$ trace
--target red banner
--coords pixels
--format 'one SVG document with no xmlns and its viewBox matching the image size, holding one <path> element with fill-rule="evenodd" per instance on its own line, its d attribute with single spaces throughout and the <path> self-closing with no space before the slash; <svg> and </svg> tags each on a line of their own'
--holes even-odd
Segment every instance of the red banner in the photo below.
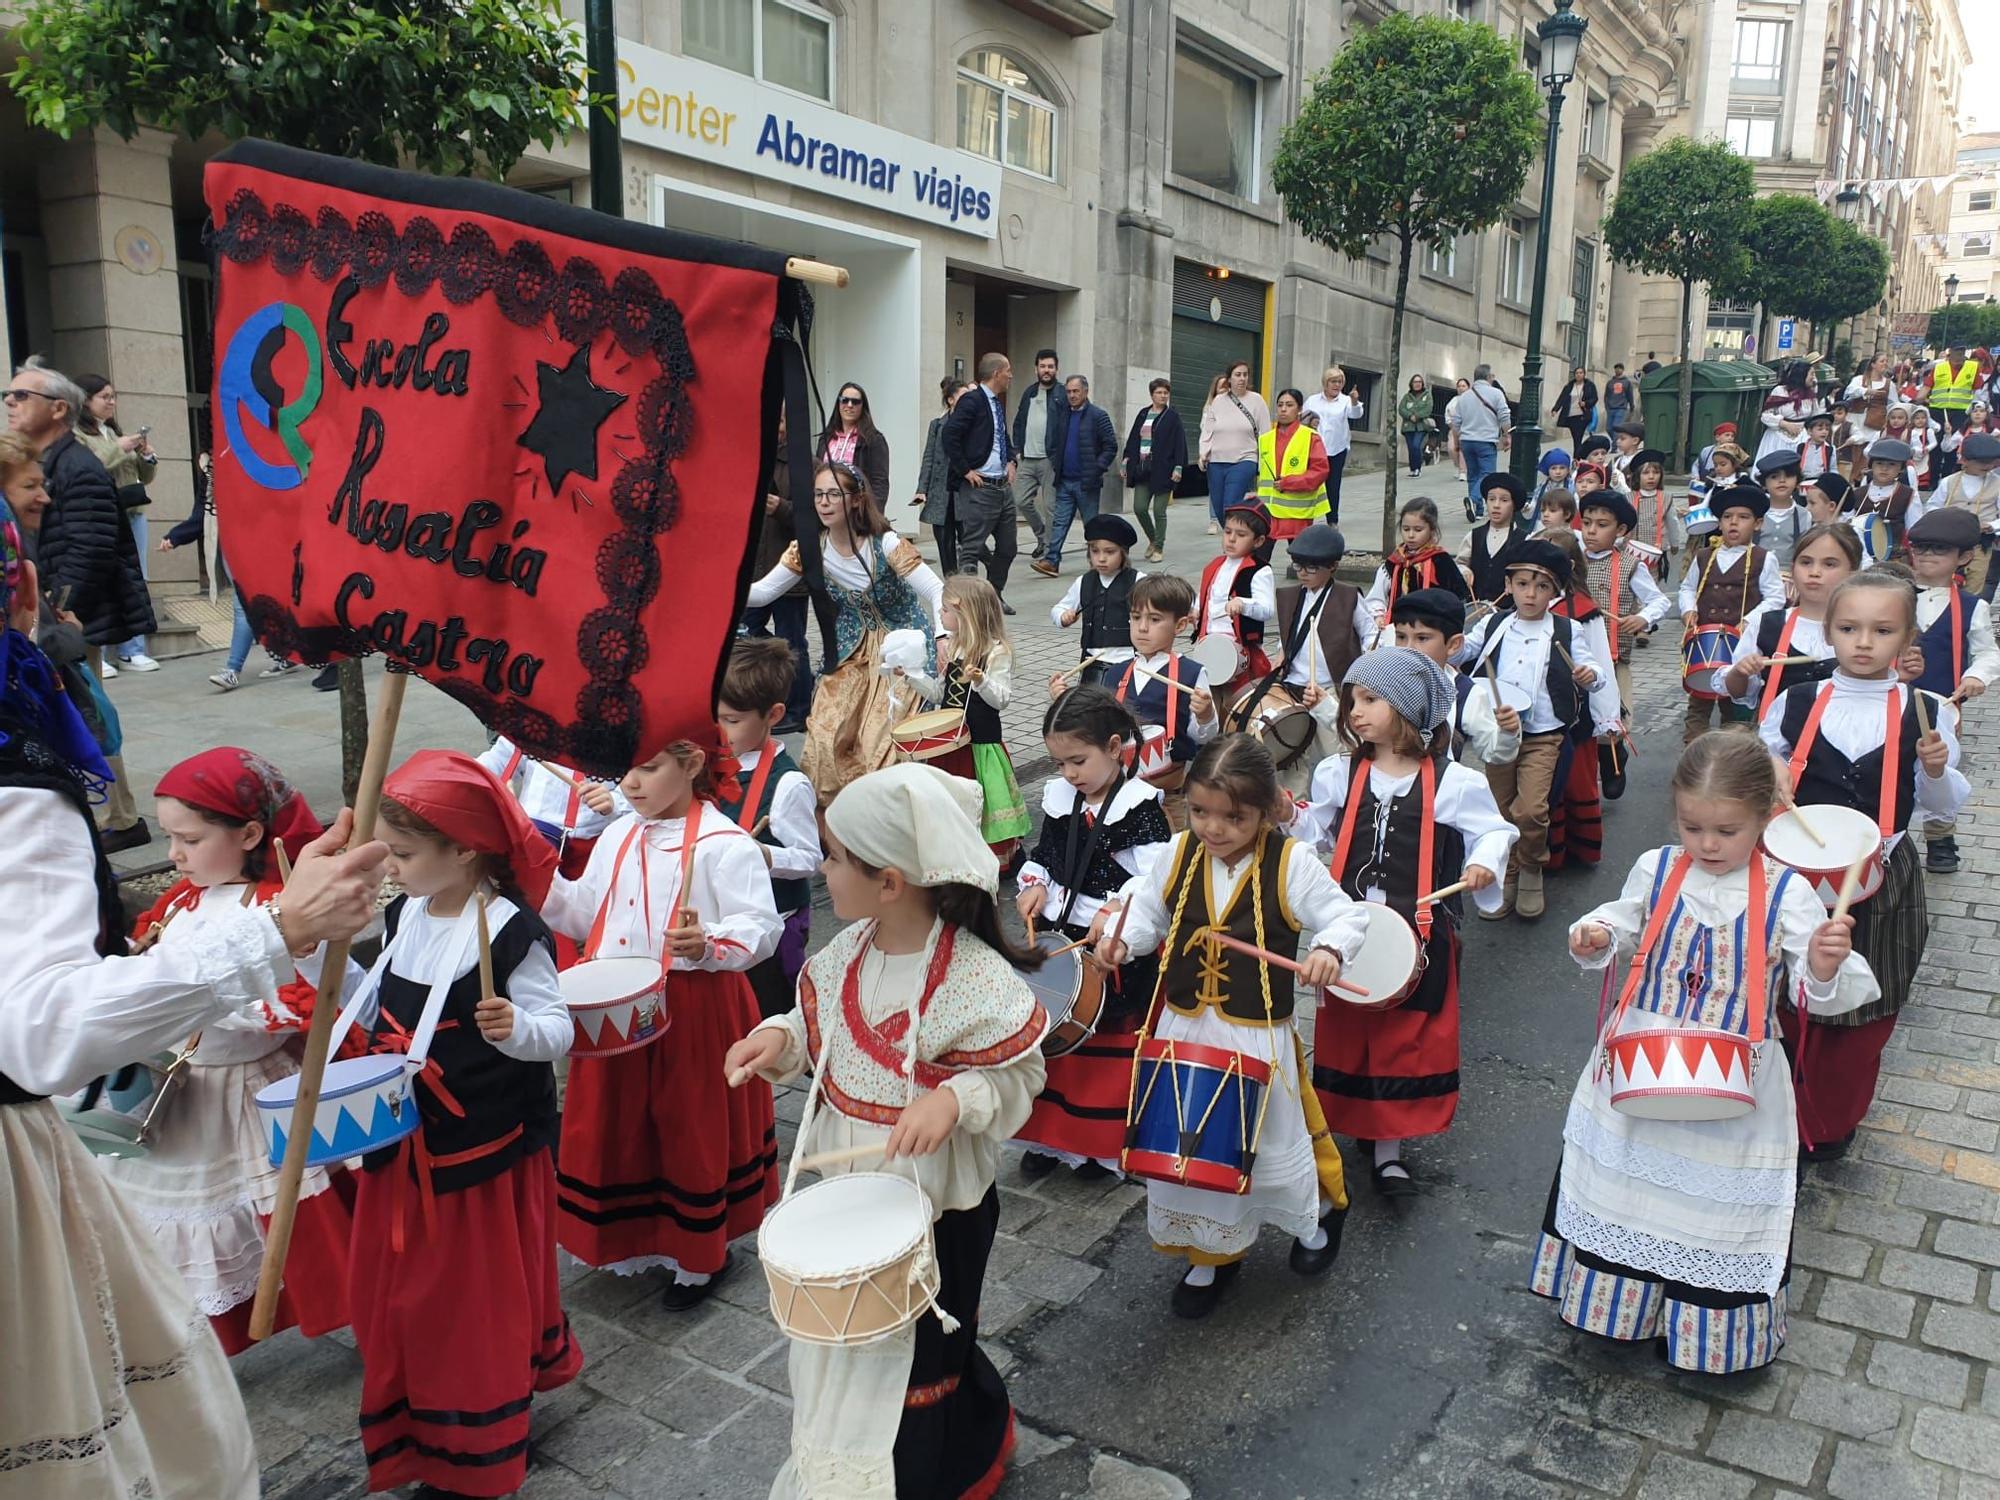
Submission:
<svg viewBox="0 0 2000 1500">
<path fill-rule="evenodd" d="M 763 396 L 783 255 L 627 223 L 497 186 L 390 171 L 258 143 L 242 143 L 209 164 L 204 185 L 218 253 L 212 429 L 217 515 L 225 556 L 260 640 L 286 658 L 319 662 L 380 651 L 434 683 L 532 754 L 615 776 L 678 737 L 713 736 L 712 701 L 760 514 L 756 480 L 766 441 Z"/>
</svg>

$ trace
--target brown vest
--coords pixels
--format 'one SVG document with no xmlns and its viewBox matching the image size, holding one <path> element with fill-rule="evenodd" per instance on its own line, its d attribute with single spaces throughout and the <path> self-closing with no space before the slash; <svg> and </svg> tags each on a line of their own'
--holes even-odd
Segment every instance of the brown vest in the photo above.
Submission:
<svg viewBox="0 0 2000 1500">
<path fill-rule="evenodd" d="M 1752 545 L 1726 573 L 1715 561 L 1716 553 L 1712 552 L 1704 559 L 1697 599 L 1697 624 L 1701 626 L 1720 625 L 1740 625 L 1748 612 L 1763 600 L 1758 584 L 1767 555 L 1763 548 Z"/>
<path fill-rule="evenodd" d="M 1324 665 L 1335 685 L 1340 684 L 1347 669 L 1360 654 L 1361 644 L 1353 624 L 1358 591 L 1354 586 L 1331 581 L 1315 621 L 1315 633 L 1317 637 L 1317 662 Z M 1290 664 L 1290 647 L 1304 591 L 1303 585 L 1293 584 L 1278 588 L 1276 600 L 1280 636 L 1287 646 L 1287 670 Z M 1308 654 L 1300 642 L 1300 660 Z"/>
<path fill-rule="evenodd" d="M 1629 660 L 1632 637 L 1615 630 L 1610 616 L 1614 614 L 1620 619 L 1640 614 L 1642 607 L 1630 580 L 1643 561 L 1621 541 L 1601 558 L 1586 557 L 1586 587 L 1592 599 L 1607 616 L 1606 629 L 1610 633 L 1614 659 L 1618 661 Z M 1609 597 L 1613 558 L 1617 558 L 1619 578 L 1616 600 Z"/>
<path fill-rule="evenodd" d="M 1234 949 L 1201 941 L 1197 934 L 1209 925 L 1253 946 L 1259 942 L 1257 915 L 1261 907 L 1264 948 L 1289 958 L 1295 955 L 1300 929 L 1283 900 L 1285 866 L 1297 847 L 1292 839 L 1269 830 L 1260 835 L 1257 853 L 1235 889 L 1226 913 L 1217 918 L 1209 909 L 1209 856 L 1191 832 L 1180 835 L 1166 897 L 1170 920 L 1161 958 L 1166 1004 L 1189 1016 L 1211 1006 L 1228 1022 L 1263 1026 L 1269 1021 L 1289 1021 L 1293 1013 L 1292 977 Z M 1270 1006 L 1267 1014 L 1265 991 L 1268 984 Z"/>
</svg>

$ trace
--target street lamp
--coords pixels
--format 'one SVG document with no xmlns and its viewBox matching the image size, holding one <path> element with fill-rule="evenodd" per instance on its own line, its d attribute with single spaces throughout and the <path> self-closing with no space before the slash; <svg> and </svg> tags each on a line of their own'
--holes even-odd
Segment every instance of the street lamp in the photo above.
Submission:
<svg viewBox="0 0 2000 1500">
<path fill-rule="evenodd" d="M 1572 12 L 1573 0 L 1556 0 L 1556 10 L 1537 27 L 1541 56 L 1539 82 L 1549 96 L 1540 217 L 1536 247 L 1533 291 L 1524 357 L 1519 408 L 1513 434 L 1512 470 L 1525 486 L 1533 484 L 1540 455 L 1543 386 L 1541 345 L 1546 310 L 1557 151 L 1564 88 L 1574 79 L 1581 44 L 1588 27 L 1587 19 Z"/>
<path fill-rule="evenodd" d="M 1848 182 L 1836 196 L 1835 200 L 1841 218 L 1851 224 L 1856 221 L 1862 196 L 1853 182 Z"/>
<path fill-rule="evenodd" d="M 1945 305 L 1941 334 L 1945 351 L 1953 347 L 1950 336 L 1952 317 L 1952 307 L 1955 302 L 1959 280 L 1955 273 L 1946 277 L 1944 281 Z"/>
</svg>

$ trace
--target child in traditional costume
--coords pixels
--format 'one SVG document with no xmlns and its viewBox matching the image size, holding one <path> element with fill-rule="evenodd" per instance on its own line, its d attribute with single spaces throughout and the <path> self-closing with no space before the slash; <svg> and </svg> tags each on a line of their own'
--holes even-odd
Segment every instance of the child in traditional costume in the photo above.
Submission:
<svg viewBox="0 0 2000 1500">
<path fill-rule="evenodd" d="M 741 796 L 732 816 L 759 844 L 770 875 L 773 900 L 783 924 L 776 951 L 751 968 L 748 977 L 763 1016 L 780 1014 L 792 1008 L 796 979 L 804 964 L 811 919 L 811 881 L 822 859 L 814 788 L 772 732 L 785 716 L 795 665 L 792 648 L 780 638 L 739 638 L 731 652 L 717 704 L 717 724 L 736 763 Z"/>
<path fill-rule="evenodd" d="M 1835 670 L 1834 653 L 1826 632 L 1826 614 L 1834 589 L 1861 566 L 1862 552 L 1858 536 L 1850 526 L 1837 522 L 1817 525 L 1802 535 L 1794 553 L 1792 585 L 1798 601 L 1795 606 L 1761 604 L 1747 617 L 1731 664 L 1719 673 L 1722 690 L 1752 715 L 1751 722 L 1761 723 L 1781 694 L 1801 682 L 1825 682 Z"/>
<path fill-rule="evenodd" d="M 1530 1275 L 1531 1290 L 1556 1301 L 1564 1323 L 1621 1342 L 1663 1339 L 1665 1359 L 1673 1368 L 1724 1375 L 1768 1364 L 1783 1346 L 1796 1178 L 1792 1077 L 1769 1043 L 1781 1003 L 1803 1004 L 1820 1021 L 1871 1003 L 1877 992 L 1867 965 L 1852 947 L 1853 918 L 1832 922 L 1807 881 L 1764 856 L 1757 843 L 1779 799 L 1774 765 L 1751 736 L 1713 731 L 1686 748 L 1672 778 L 1678 843 L 1641 855 L 1616 899 L 1589 912 L 1569 929 L 1569 949 L 1585 970 L 1603 970 L 1606 998 L 1624 978 L 1610 1022 L 1572 1092 L 1558 1177 L 1552 1186 Z M 1729 1081 L 1753 1095 L 1748 1109 L 1725 1119 L 1654 1119 L 1620 1110 L 1611 1091 L 1649 1070 L 1607 1064 L 1617 1038 L 1640 1034 L 1661 1038 L 1684 1027 L 1747 1039 L 1755 1059 Z"/>
<path fill-rule="evenodd" d="M 1222 553 L 1204 568 L 1196 598 L 1195 641 L 1216 635 L 1230 639 L 1237 648 L 1238 671 L 1224 687 L 1225 694 L 1233 694 L 1240 686 L 1269 672 L 1270 662 L 1262 646 L 1266 625 L 1276 617 L 1275 580 L 1270 566 L 1255 555 L 1269 533 L 1269 519 L 1262 510 L 1252 505 L 1237 505 L 1225 512 L 1222 528 Z"/>
<path fill-rule="evenodd" d="M 824 803 L 852 778 L 891 763 L 896 755 L 890 725 L 899 715 L 891 696 L 891 677 L 882 670 L 882 647 L 890 631 L 920 632 L 927 669 L 935 663 L 935 617 L 941 602 L 941 582 L 912 546 L 890 529 L 862 474 L 846 463 L 829 461 L 816 467 L 813 504 L 823 530 L 821 552 L 827 591 L 836 607 L 836 649 L 840 664 L 820 677 L 815 688 L 801 763 Z M 795 543 L 776 567 L 750 587 L 745 601 L 752 607 L 768 606 L 792 590 L 804 569 Z"/>
<path fill-rule="evenodd" d="M 1280 780 L 1288 792 L 1303 795 L 1310 785 L 1313 767 L 1337 747 L 1337 688 L 1347 668 L 1375 633 L 1375 621 L 1357 588 L 1334 578 L 1346 544 L 1340 532 L 1329 524 L 1310 526 L 1293 539 L 1289 554 L 1299 581 L 1278 588 L 1277 605 L 1282 655 L 1278 682 L 1314 716 L 1314 742 L 1288 765 L 1280 768 Z"/>
<path fill-rule="evenodd" d="M 2000 675 L 2000 649 L 1996 649 L 1991 610 L 1986 601 L 1972 594 L 1960 581 L 1961 572 L 1977 558 L 1982 529 L 1972 511 L 1956 506 L 1930 510 L 1908 532 L 1910 564 L 1918 590 L 1916 618 L 1923 668 L 1913 687 L 1960 704 L 1983 695 Z M 1956 873 L 1961 863 L 1955 840 L 1955 823 L 1946 819 L 1925 819 L 1926 870 L 1939 873 Z"/>
<path fill-rule="evenodd" d="M 1129 629 L 1131 588 L 1146 574 L 1130 565 L 1129 557 L 1138 537 L 1131 524 L 1120 515 L 1104 513 L 1086 520 L 1084 531 L 1089 567 L 1071 583 L 1049 614 L 1059 629 L 1081 624 L 1079 650 L 1086 681 L 1101 681 L 1113 675 L 1117 666 L 1132 659 L 1133 649 Z"/>
<path fill-rule="evenodd" d="M 1754 541 L 1770 500 L 1762 488 L 1746 481 L 1717 491 L 1710 501 L 1719 525 L 1718 544 L 1706 553 L 1698 570 L 1690 569 L 1679 588 L 1679 603 L 1683 625 L 1689 636 L 1701 630 L 1724 633 L 1731 652 L 1741 633 L 1742 623 L 1759 601 L 1768 606 L 1783 607 L 1786 592 L 1776 559 Z M 1719 712 L 1721 723 L 1746 722 L 1748 717 L 1714 692 L 1712 672 L 1683 680 L 1689 696 L 1684 729 L 1684 743 L 1690 743 L 1706 731 Z"/>
<path fill-rule="evenodd" d="M 1577 525 L 1579 500 L 1577 494 L 1567 489 L 1546 491 L 1540 498 L 1537 509 L 1538 528 L 1531 534 L 1547 539 L 1551 535 L 1575 530 Z"/>
<path fill-rule="evenodd" d="M 356 1200 L 349 1295 L 363 1375 L 360 1424 L 372 1493 L 414 1484 L 442 1496 L 504 1496 L 526 1483 L 531 1398 L 569 1383 L 584 1366 L 562 1305 L 555 1239 L 557 1100 L 553 1063 L 568 1052 L 575 1027 L 558 985 L 552 937 L 534 910 L 557 868 L 557 855 L 501 783 L 471 756 L 427 749 L 405 761 L 383 784 L 382 820 L 390 873 L 404 892 L 386 908 L 383 952 L 367 975 L 350 962 L 341 994 L 357 1020 L 347 1039 L 365 1052 L 405 1053 L 428 1034 L 428 1054 L 411 1087 L 421 1122 L 416 1133 L 364 1156 Z M 482 916 L 489 938 L 492 993 L 486 993 L 478 933 Z M 318 979 L 324 953 L 302 964 Z"/>
<path fill-rule="evenodd" d="M 1756 478 L 1768 495 L 1768 508 L 1759 525 L 1756 540 L 1777 562 L 1781 575 L 1788 578 L 1799 539 L 1814 524 L 1807 509 L 1796 501 L 1804 478 L 1800 451 L 1781 447 L 1766 455 L 1756 463 Z"/>
<path fill-rule="evenodd" d="M 995 1179 L 1002 1143 L 1021 1127 L 1045 1076 L 1040 1044 L 1049 1019 L 1018 972 L 1040 961 L 1001 934 L 996 903 L 998 863 L 980 833 L 977 788 L 922 763 L 910 762 L 857 780 L 826 808 L 828 889 L 836 915 L 851 923 L 806 964 L 795 1011 L 764 1022 L 728 1051 L 729 1083 L 762 1093 L 811 1069 L 816 1077 L 795 1150 L 809 1155 L 874 1144 L 886 1160 L 850 1160 L 826 1170 L 915 1174 L 932 1211 L 939 1290 L 933 1309 L 890 1337 L 863 1347 L 792 1342 L 789 1370 L 793 1415 L 791 1452 L 772 1489 L 772 1497 L 879 1496 L 931 1500 L 994 1494 L 1014 1443 L 1014 1418 L 1002 1378 L 977 1342 L 981 1290 L 1000 1215 Z"/>
<path fill-rule="evenodd" d="M 1620 703 L 1627 712 L 1635 705 L 1629 667 L 1634 642 L 1657 628 L 1673 606 L 1656 582 L 1645 558 L 1628 541 L 1639 517 L 1630 500 L 1613 490 L 1597 490 L 1582 499 L 1578 536 L 1584 550 L 1582 585 L 1605 615 Z"/>
<path fill-rule="evenodd" d="M 1472 598 L 1469 584 L 1448 553 L 1440 545 L 1442 534 L 1437 507 L 1432 500 L 1420 498 L 1404 502 L 1399 513 L 1399 546 L 1379 567 L 1365 599 L 1379 632 L 1385 628 L 1398 598 L 1416 589 L 1445 588 L 1465 599 Z"/>
<path fill-rule="evenodd" d="M 1559 758 L 1552 786 L 1546 872 L 1555 873 L 1571 866 L 1593 869 L 1602 858 L 1604 789 L 1600 779 L 1601 751 L 1614 752 L 1626 736 L 1620 690 L 1614 673 L 1601 673 L 1590 689 L 1590 714 L 1573 726 Z M 1570 567 L 1570 585 L 1551 607 L 1551 614 L 1571 621 L 1574 629 L 1582 633 L 1594 658 L 1601 663 L 1614 660 L 1607 617 L 1591 595 L 1581 541 L 1573 534 L 1549 537 Z M 1601 740 L 1595 731 L 1598 725 L 1612 726 Z M 1622 782 L 1613 794 L 1622 793 Z"/>
<path fill-rule="evenodd" d="M 1799 1054 L 1798 1134 L 1809 1161 L 1843 1155 L 1873 1098 L 1882 1051 L 1910 992 L 1929 932 L 1923 879 L 1908 832 L 1919 810 L 1936 822 L 1951 822 L 1970 791 L 1957 767 L 1956 713 L 1946 702 L 1918 694 L 1898 679 L 1898 661 L 1916 635 L 1916 593 L 1901 568 L 1877 567 L 1855 574 L 1835 588 L 1827 612 L 1838 667 L 1829 682 L 1796 684 L 1779 695 L 1760 723 L 1763 742 L 1789 769 L 1791 797 L 1803 808 L 1830 803 L 1873 815 L 1885 844 L 1885 867 L 1878 891 L 1853 905 L 1853 945 L 1880 987 L 1866 1002 L 1808 1030 L 1795 1012 L 1785 1015 L 1787 1047 Z"/>
<path fill-rule="evenodd" d="M 1165 793 L 1164 805 L 1171 827 L 1185 827 L 1185 797 L 1182 787 L 1186 766 L 1219 731 L 1221 718 L 1215 699 L 1221 685 L 1209 682 L 1203 666 L 1171 651 L 1177 635 L 1190 627 L 1196 594 L 1186 580 L 1170 574 L 1155 573 L 1139 580 L 1132 589 L 1130 623 L 1134 657 L 1105 681 L 1119 701 L 1129 704 L 1143 729 L 1158 727 L 1165 745 L 1166 766 L 1151 771 L 1142 755 L 1139 773 Z M 1066 685 L 1060 675 L 1051 682 L 1051 697 L 1059 696 Z"/>
<path fill-rule="evenodd" d="M 782 929 L 762 846 L 716 804 L 740 796 L 735 763 L 725 752 L 680 740 L 630 771 L 620 785 L 635 811 L 608 829 L 579 881 L 555 880 L 542 911 L 552 927 L 584 942 L 584 958 L 657 957 L 665 971 L 666 1040 L 606 1057 L 572 1057 L 564 1106 L 557 1235 L 565 1251 L 586 1264 L 628 1275 L 659 1267 L 674 1272 L 662 1298 L 670 1310 L 688 1310 L 703 1301 L 730 1266 L 729 1241 L 755 1230 L 778 1193 L 772 1095 L 762 1087 L 731 1091 L 722 1077 L 721 1057 L 758 1019 L 757 1003 L 745 973 L 775 950 Z"/>
<path fill-rule="evenodd" d="M 1887 529 L 1887 546 L 1873 549 L 1875 561 L 1888 561 L 1901 551 L 1906 532 L 1927 509 L 1909 476 L 1908 468 L 1913 451 L 1907 443 L 1889 436 L 1872 443 L 1867 450 L 1868 476 L 1856 510 L 1862 518 L 1879 517 Z"/>
<path fill-rule="evenodd" d="M 1521 513 L 1526 492 L 1522 482 L 1511 473 L 1501 469 L 1488 475 L 1482 482 L 1481 494 L 1486 510 L 1486 525 L 1472 529 L 1456 558 L 1469 572 L 1471 599 L 1491 604 L 1505 595 L 1505 557 L 1511 545 L 1530 536 L 1535 528 Z"/>
<path fill-rule="evenodd" d="M 1004 863 L 1032 827 L 1003 736 L 1000 714 L 1010 700 L 1014 658 L 999 597 L 988 581 L 971 574 L 958 574 L 943 583 L 939 635 L 947 639 L 937 678 L 910 672 L 908 680 L 919 696 L 931 705 L 963 711 L 970 741 L 936 761 L 940 770 L 977 782 L 984 796 L 983 833 Z"/>
<path fill-rule="evenodd" d="M 1077 939 L 1095 936 L 1096 919 L 1108 900 L 1166 851 L 1172 838 L 1158 790 L 1130 773 L 1126 764 L 1141 732 L 1129 709 L 1105 689 L 1084 684 L 1051 705 L 1044 720 L 1044 741 L 1057 773 L 1043 785 L 1041 831 L 1019 876 L 1016 905 L 1024 922 Z M 1047 1082 L 1019 1138 L 1029 1145 L 1021 1167 L 1030 1179 L 1044 1176 L 1062 1161 L 1093 1177 L 1116 1168 L 1123 1142 L 1135 1037 L 1153 993 L 1157 965 L 1140 958 L 1104 978 L 1107 992 L 1094 1035 L 1074 1051 L 1049 1060 Z"/>
<path fill-rule="evenodd" d="M 1383 1197 L 1409 1197 L 1417 1188 L 1400 1150 L 1406 1139 L 1440 1134 L 1450 1126 L 1458 1102 L 1460 901 L 1419 905 L 1430 893 L 1464 881 L 1481 906 L 1499 906 L 1499 877 L 1518 834 L 1500 814 L 1483 775 L 1451 760 L 1447 752 L 1455 694 L 1446 669 L 1417 651 L 1391 647 L 1365 654 L 1348 669 L 1341 693 L 1341 736 L 1349 751 L 1322 762 L 1314 776 L 1311 801 L 1300 807 L 1291 832 L 1309 845 L 1332 853 L 1332 872 L 1350 898 L 1386 905 L 1411 924 L 1421 939 L 1426 963 L 1414 994 L 1392 1009 L 1361 1008 L 1322 995 L 1316 1021 L 1312 1080 L 1331 1131 L 1373 1144 L 1371 1183 Z"/>
<path fill-rule="evenodd" d="M 581 873 L 598 838 L 613 818 L 631 811 L 614 785 L 592 778 L 574 768 L 532 758 L 506 736 L 500 736 L 477 759 L 511 790 L 536 827 L 558 852 L 562 873 L 572 878 Z"/>
<path fill-rule="evenodd" d="M 1648 557 L 1656 571 L 1656 581 L 1663 585 L 1669 580 L 1674 560 L 1689 544 L 1685 508 L 1675 503 L 1665 487 L 1666 455 L 1659 449 L 1642 449 L 1633 455 L 1630 470 L 1632 481 L 1627 492 L 1639 519 L 1637 536 L 1651 547 Z"/>
<path fill-rule="evenodd" d="M 1097 948 L 1109 966 L 1121 967 L 1134 956 L 1159 952 L 1161 977 L 1147 1026 L 1151 1037 L 1244 1055 L 1270 1070 L 1261 1113 L 1217 1128 L 1247 1130 L 1248 1190 L 1238 1193 L 1155 1179 L 1148 1182 L 1148 1228 L 1156 1247 L 1189 1263 L 1171 1298 L 1177 1315 L 1207 1317 L 1267 1223 L 1295 1237 L 1290 1263 L 1297 1274 L 1317 1277 L 1333 1265 L 1348 1201 L 1339 1157 L 1304 1069 L 1302 1047 L 1293 1022 L 1293 980 L 1267 961 L 1201 938 L 1208 928 L 1289 960 L 1304 935 L 1310 950 L 1297 971 L 1301 985 L 1326 986 L 1360 947 L 1365 920 L 1318 859 L 1280 831 L 1281 793 L 1269 752 L 1251 735 L 1232 735 L 1203 748 L 1188 773 L 1191 831 L 1178 835 L 1170 854 L 1126 887 L 1123 932 L 1106 930 Z"/>
<path fill-rule="evenodd" d="M 276 1202 L 279 1176 L 253 1102 L 258 1091 L 299 1071 L 285 1041 L 309 1024 L 314 998 L 312 985 L 294 980 L 271 1001 L 251 1004 L 183 1039 L 175 1050 L 190 1053 L 184 1080 L 163 1109 L 147 1154 L 128 1159 L 99 1159 L 120 1194 L 150 1227 L 231 1356 L 250 1347 L 249 1319 L 264 1253 L 264 1231 Z M 140 950 L 155 958 L 213 941 L 216 924 L 234 921 L 228 909 L 255 906 L 278 895 L 284 884 L 275 850 L 294 857 L 323 831 L 304 801 L 275 766 L 246 750 L 220 746 L 172 767 L 156 787 L 157 813 L 179 878 L 140 920 L 133 935 Z M 314 1337 L 348 1324 L 347 1275 L 354 1185 L 345 1169 L 309 1169 L 304 1177 L 275 1325 Z"/>
<path fill-rule="evenodd" d="M 1545 523 L 1541 516 L 1541 505 L 1547 495 L 1568 490 L 1571 486 L 1573 466 L 1571 455 L 1564 449 L 1552 449 L 1543 454 L 1537 465 L 1538 479 L 1532 494 L 1525 503 L 1516 507 L 1521 518 L 1531 530 L 1540 529 Z"/>
<path fill-rule="evenodd" d="M 1431 589 L 1411 592 L 1399 598 L 1392 615 L 1394 645 L 1426 656 L 1443 668 L 1452 681 L 1455 699 L 1451 740 L 1452 755 L 1475 768 L 1512 761 L 1520 751 L 1522 726 L 1519 712 L 1503 700 L 1486 678 L 1476 682 L 1452 665 L 1465 647 L 1466 602 L 1447 590 Z"/>
</svg>

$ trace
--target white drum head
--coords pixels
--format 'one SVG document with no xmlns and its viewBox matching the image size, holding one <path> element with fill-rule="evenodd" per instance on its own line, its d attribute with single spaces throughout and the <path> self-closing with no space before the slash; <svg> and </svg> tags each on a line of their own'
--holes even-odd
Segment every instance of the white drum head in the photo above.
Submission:
<svg viewBox="0 0 2000 1500">
<path fill-rule="evenodd" d="M 894 1263 L 922 1239 L 930 1221 L 924 1200 L 913 1179 L 881 1172 L 836 1175 L 799 1191 L 768 1212 L 758 1238 L 761 1259 L 797 1278 L 824 1278 Z"/>
<path fill-rule="evenodd" d="M 1204 670 L 1210 690 L 1218 690 L 1237 674 L 1242 651 L 1233 637 L 1222 634 L 1210 634 L 1197 642 L 1184 654 L 1191 660 L 1199 664 Z"/>
<path fill-rule="evenodd" d="M 1420 946 L 1414 928 L 1391 908 L 1374 902 L 1360 904 L 1368 922 L 1368 932 L 1358 953 L 1342 969 L 1340 980 L 1367 990 L 1365 997 L 1339 989 L 1330 990 L 1331 995 L 1354 1004 L 1386 1006 L 1407 988 L 1416 975 Z"/>
<path fill-rule="evenodd" d="M 402 1053 L 367 1055 L 334 1060 L 326 1064 L 322 1080 L 321 1100 L 332 1099 L 375 1087 L 404 1072 L 406 1059 Z M 296 1102 L 299 1076 L 294 1074 L 269 1084 L 257 1091 L 255 1098 L 259 1107 L 269 1109 L 277 1106 L 290 1107 Z"/>
<path fill-rule="evenodd" d="M 1533 696 L 1531 691 L 1516 684 L 1481 674 L 1475 678 L 1470 696 L 1480 698 L 1488 712 L 1492 711 L 1496 689 L 1500 705 L 1512 708 L 1519 714 L 1525 715 L 1532 708 Z"/>
<path fill-rule="evenodd" d="M 599 1004 L 635 998 L 662 984 L 662 967 L 659 959 L 644 957 L 617 957 L 586 961 L 573 966 L 559 974 L 559 985 L 566 1003 L 572 1007 Z"/>
<path fill-rule="evenodd" d="M 1781 863 L 1802 871 L 1843 871 L 1858 858 L 1881 845 L 1881 833 L 1874 819 L 1852 808 L 1821 803 L 1805 809 L 1812 832 L 1819 836 L 1816 841 L 1806 830 L 1796 812 L 1788 811 L 1770 820 L 1763 837 L 1764 850 Z"/>
</svg>

